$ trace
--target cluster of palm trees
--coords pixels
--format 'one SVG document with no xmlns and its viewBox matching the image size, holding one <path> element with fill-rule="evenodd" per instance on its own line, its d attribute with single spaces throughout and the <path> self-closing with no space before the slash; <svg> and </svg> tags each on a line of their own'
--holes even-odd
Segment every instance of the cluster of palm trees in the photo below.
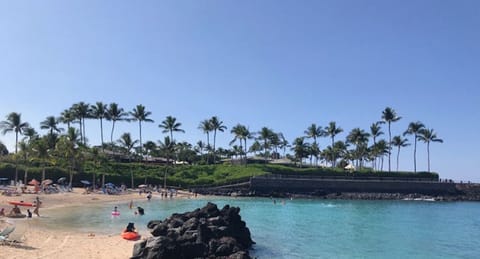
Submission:
<svg viewBox="0 0 480 259">
<path fill-rule="evenodd" d="M 388 171 L 391 172 L 391 162 L 392 146 L 397 147 L 397 172 L 400 149 L 409 145 L 406 135 L 414 136 L 414 169 L 416 173 L 416 149 L 418 140 L 427 143 L 428 163 L 428 171 L 430 171 L 430 142 L 442 142 L 432 129 L 428 129 L 420 122 L 411 122 L 402 136 L 391 136 L 391 124 L 401 119 L 392 108 L 387 107 L 382 113 L 381 120 L 372 124 L 368 132 L 359 128 L 352 129 L 344 141 L 334 139 L 344 130 L 333 121 L 324 127 L 313 124 L 306 129 L 303 136 L 296 138 L 290 145 L 282 133 L 265 127 L 256 132 L 251 132 L 247 126 L 240 124 L 233 126 L 230 132 L 234 137 L 230 142 L 231 149 L 216 148 L 217 133 L 227 131 L 227 126 L 216 116 L 201 121 L 198 127 L 206 136 L 206 142 L 198 141 L 195 146 L 186 142 L 175 142 L 174 133 L 185 133 L 180 124 L 174 116 L 168 116 L 157 126 L 166 134 L 163 141 L 142 143 L 142 124 L 155 122 L 149 117 L 153 114 L 140 104 L 127 112 L 116 103 L 105 104 L 97 101 L 94 105 L 79 102 L 64 110 L 59 117 L 49 116 L 40 123 L 40 129 L 48 131 L 42 137 L 27 122 L 23 122 L 19 113 L 13 112 L 8 114 L 5 121 L 0 122 L 0 128 L 3 134 L 11 132 L 15 133 L 15 152 L 27 162 L 31 157 L 44 166 L 48 163 L 49 157 L 55 156 L 70 172 L 81 169 L 82 162 L 90 153 L 94 157 L 98 156 L 98 147 L 89 148 L 85 130 L 85 119 L 95 119 L 99 121 L 101 142 L 100 148 L 105 154 L 105 148 L 112 151 L 121 150 L 130 158 L 142 159 L 146 156 L 161 156 L 170 161 L 175 160 L 187 161 L 191 163 L 217 163 L 219 157 L 234 157 L 246 164 L 247 154 L 260 154 L 267 163 L 268 159 L 281 157 L 279 150 L 283 150 L 283 155 L 301 164 L 310 157 L 310 165 L 317 165 L 320 160 L 333 167 L 342 166 L 352 161 L 360 168 L 370 161 L 373 170 L 383 170 L 383 159 L 388 156 Z M 116 123 L 121 121 L 138 122 L 139 140 L 133 139 L 130 133 L 123 133 L 118 140 L 114 142 L 114 132 Z M 103 133 L 104 120 L 111 122 L 110 143 L 105 143 Z M 330 138 L 331 143 L 322 150 L 318 141 L 322 137 Z M 383 135 L 382 126 L 385 122 L 388 127 L 388 141 L 378 138 Z M 287 147 L 292 151 L 294 155 L 286 154 Z M 247 146 L 247 140 L 253 140 L 251 145 Z M 63 129 L 60 124 L 67 125 L 67 130 Z M 7 149 L 0 143 L 0 149 Z M 213 142 L 209 143 L 212 132 Z M 305 139 L 312 139 L 311 144 Z M 24 138 L 18 141 L 21 134 Z M 17 152 L 20 145 L 21 152 Z"/>
<path fill-rule="evenodd" d="M 417 140 L 426 143 L 427 147 L 428 172 L 430 172 L 430 143 L 435 142 L 444 142 L 436 134 L 433 129 L 426 128 L 424 124 L 420 122 L 411 122 L 408 127 L 402 135 L 392 136 L 391 131 L 391 124 L 402 119 L 396 113 L 394 109 L 388 107 L 382 111 L 381 121 L 373 122 L 369 132 L 359 128 L 352 129 L 348 134 L 345 141 L 335 141 L 335 136 L 343 132 L 342 128 L 337 126 L 335 122 L 331 122 L 324 128 L 315 124 L 310 125 L 304 132 L 305 136 L 296 138 L 293 144 L 293 150 L 296 158 L 300 161 L 309 157 L 312 164 L 312 158 L 316 159 L 315 164 L 320 159 L 330 163 L 332 167 L 335 167 L 338 159 L 341 158 L 344 166 L 345 163 L 354 162 L 357 168 L 363 167 L 365 162 L 372 162 L 372 170 L 383 170 L 383 161 L 384 157 L 388 157 L 388 171 L 391 172 L 391 162 L 392 146 L 397 147 L 397 158 L 396 171 L 399 171 L 399 163 L 400 149 L 409 145 L 408 140 L 405 136 L 409 135 L 413 136 L 414 142 L 414 172 L 417 172 L 416 161 Z M 331 137 L 331 145 L 321 151 L 316 140 L 321 137 Z M 388 141 L 378 138 L 384 134 L 381 125 L 386 123 L 388 127 Z M 305 138 L 309 138 L 313 140 L 312 144 L 305 142 Z M 369 147 L 370 137 L 372 141 Z"/>
</svg>

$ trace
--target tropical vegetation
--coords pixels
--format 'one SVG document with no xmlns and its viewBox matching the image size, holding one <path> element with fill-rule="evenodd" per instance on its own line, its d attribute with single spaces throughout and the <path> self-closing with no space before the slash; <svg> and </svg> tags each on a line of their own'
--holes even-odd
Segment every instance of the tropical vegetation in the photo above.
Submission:
<svg viewBox="0 0 480 259">
<path fill-rule="evenodd" d="M 271 162 L 283 163 L 285 167 L 279 171 L 297 173 L 304 172 L 305 168 L 311 168 L 313 173 L 331 173 L 342 174 L 346 165 L 354 166 L 357 172 L 383 174 L 383 160 L 388 157 L 388 172 L 392 174 L 391 161 L 392 147 L 396 147 L 396 175 L 399 171 L 400 149 L 405 149 L 409 144 L 408 136 L 413 137 L 413 169 L 417 172 L 416 154 L 418 140 L 426 144 L 428 171 L 430 173 L 430 142 L 443 143 L 433 129 L 426 128 L 422 121 L 411 122 L 401 136 L 392 136 L 392 124 L 400 119 L 395 110 L 389 107 L 382 111 L 379 121 L 373 122 L 369 129 L 354 128 L 347 132 L 345 139 L 339 139 L 339 135 L 345 130 L 333 120 L 324 126 L 313 123 L 307 126 L 303 136 L 298 136 L 290 143 L 282 133 L 265 126 L 255 131 L 250 130 L 248 126 L 238 123 L 230 128 L 230 142 L 227 148 L 217 146 L 217 137 L 224 136 L 228 127 L 217 115 L 200 121 L 198 129 L 206 135 L 206 141 L 200 139 L 194 144 L 174 139 L 174 133 L 186 133 L 178 119 L 170 115 L 165 117 L 158 126 L 164 135 L 162 141 L 148 140 L 144 142 L 142 136 L 142 123 L 153 122 L 153 113 L 140 104 L 127 112 L 116 103 L 105 104 L 99 101 L 93 105 L 83 102 L 77 102 L 57 116 L 49 115 L 40 123 L 39 128 L 46 131 L 44 135 L 40 134 L 16 112 L 9 113 L 0 124 L 2 134 L 15 133 L 15 152 L 9 153 L 6 146 L 0 142 L 0 176 L 14 167 L 14 180 L 18 181 L 18 171 L 25 172 L 24 181 L 28 179 L 27 175 L 39 173 L 38 178 L 42 180 L 64 174 L 69 177 L 69 184 L 75 184 L 74 176 L 85 177 L 89 176 L 94 181 L 105 183 L 105 178 L 120 179 L 129 178 L 128 185 L 134 187 L 143 179 L 143 183 L 160 181 L 164 185 L 175 183 L 184 185 L 213 184 L 244 179 L 249 177 L 279 170 Z M 100 142 L 97 146 L 90 143 L 85 130 L 86 119 L 99 120 Z M 138 123 L 138 139 L 128 132 L 123 133 L 119 138 L 114 137 L 115 124 L 120 122 L 128 123 L 133 122 Z M 106 143 L 103 136 L 103 120 L 111 121 L 110 141 Z M 383 134 L 382 127 L 383 123 L 387 124 L 388 139 L 381 139 Z M 321 146 L 322 137 L 328 145 Z"/>
</svg>

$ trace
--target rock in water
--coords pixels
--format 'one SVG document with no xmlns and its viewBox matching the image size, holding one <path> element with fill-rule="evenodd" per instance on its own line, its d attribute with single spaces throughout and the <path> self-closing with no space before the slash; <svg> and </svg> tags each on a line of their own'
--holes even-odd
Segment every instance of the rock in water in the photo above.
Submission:
<svg viewBox="0 0 480 259">
<path fill-rule="evenodd" d="M 249 249 L 255 243 L 251 238 L 251 233 L 239 214 L 240 208 L 227 205 L 223 207 L 220 211 L 215 204 L 209 202 L 205 207 L 181 214 L 176 213 L 162 221 L 158 220 L 149 221 L 148 226 L 153 236 L 143 241 L 136 243 L 134 247 L 132 259 L 162 259 L 213 258 L 229 258 L 250 259 Z"/>
</svg>

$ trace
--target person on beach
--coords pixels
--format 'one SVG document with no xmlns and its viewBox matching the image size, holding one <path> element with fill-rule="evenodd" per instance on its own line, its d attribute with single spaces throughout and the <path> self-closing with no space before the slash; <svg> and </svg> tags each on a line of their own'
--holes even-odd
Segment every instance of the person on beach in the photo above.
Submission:
<svg viewBox="0 0 480 259">
<path fill-rule="evenodd" d="M 130 224 L 129 222 L 124 232 L 135 232 L 136 230 L 135 226 L 134 228 L 134 223 L 130 222 Z"/>
<path fill-rule="evenodd" d="M 5 208 L 1 208 L 0 213 L 0 217 L 6 216 L 5 215 Z"/>
<path fill-rule="evenodd" d="M 39 206 L 36 206 L 33 212 L 33 213 L 39 217 L 40 217 L 39 212 Z"/>
<path fill-rule="evenodd" d="M 14 206 L 11 210 L 8 215 L 11 216 L 16 216 L 21 214 L 21 212 L 20 208 L 16 205 L 14 205 Z"/>
<path fill-rule="evenodd" d="M 144 209 L 141 207 L 137 207 L 137 212 L 136 210 L 135 214 L 144 215 Z"/>
<path fill-rule="evenodd" d="M 149 191 L 147 196 L 146 196 L 148 201 L 150 201 L 152 197 L 152 193 Z"/>
<path fill-rule="evenodd" d="M 27 216 L 28 218 L 32 218 L 32 213 L 29 208 L 28 210 L 27 208 Z"/>
<path fill-rule="evenodd" d="M 133 207 L 133 200 L 131 200 L 129 204 L 129 209 L 132 209 Z"/>
<path fill-rule="evenodd" d="M 36 207 L 40 207 L 42 203 L 39 197 L 37 196 L 34 202 L 34 203 Z"/>
</svg>

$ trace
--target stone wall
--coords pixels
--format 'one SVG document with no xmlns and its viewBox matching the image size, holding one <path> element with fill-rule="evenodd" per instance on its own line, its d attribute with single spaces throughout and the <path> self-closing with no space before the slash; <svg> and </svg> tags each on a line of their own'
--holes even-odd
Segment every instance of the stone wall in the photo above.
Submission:
<svg viewBox="0 0 480 259">
<path fill-rule="evenodd" d="M 417 193 L 429 195 L 436 195 L 453 194 L 457 193 L 454 183 L 415 181 L 387 180 L 355 180 L 337 179 L 293 178 L 279 178 L 255 177 L 251 179 L 251 190 L 257 193 L 273 193 L 277 192 L 308 193 L 354 192 L 377 193 Z"/>
</svg>

